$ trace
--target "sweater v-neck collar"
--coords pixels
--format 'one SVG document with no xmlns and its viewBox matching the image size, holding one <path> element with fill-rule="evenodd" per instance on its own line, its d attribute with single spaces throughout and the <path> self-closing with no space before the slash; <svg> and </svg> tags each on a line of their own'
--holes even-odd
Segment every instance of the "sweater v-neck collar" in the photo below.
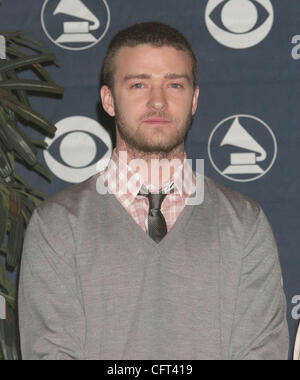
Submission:
<svg viewBox="0 0 300 380">
<path fill-rule="evenodd" d="M 138 235 L 146 242 L 154 248 L 159 248 L 164 246 L 173 240 L 174 240 L 174 237 L 178 236 L 177 231 L 183 232 L 188 226 L 194 207 L 190 205 L 186 205 L 180 214 L 178 218 L 172 227 L 160 242 L 156 243 L 136 222 L 128 212 L 117 199 L 113 194 L 106 194 L 105 196 L 110 200 L 112 207 L 119 209 L 121 213 L 125 216 L 121 218 L 123 223 L 129 224 L 132 228 L 136 230 Z"/>
</svg>

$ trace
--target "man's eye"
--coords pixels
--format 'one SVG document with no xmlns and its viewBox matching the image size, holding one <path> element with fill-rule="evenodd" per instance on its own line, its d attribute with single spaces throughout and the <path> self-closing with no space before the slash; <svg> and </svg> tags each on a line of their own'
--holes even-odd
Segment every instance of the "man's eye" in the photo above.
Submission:
<svg viewBox="0 0 300 380">
<path fill-rule="evenodd" d="M 183 87 L 181 84 L 177 83 L 171 83 L 171 88 L 179 89 Z"/>
<path fill-rule="evenodd" d="M 143 88 L 143 84 L 141 83 L 135 83 L 137 84 L 133 84 L 132 87 L 133 88 L 139 88 L 137 89 Z"/>
</svg>

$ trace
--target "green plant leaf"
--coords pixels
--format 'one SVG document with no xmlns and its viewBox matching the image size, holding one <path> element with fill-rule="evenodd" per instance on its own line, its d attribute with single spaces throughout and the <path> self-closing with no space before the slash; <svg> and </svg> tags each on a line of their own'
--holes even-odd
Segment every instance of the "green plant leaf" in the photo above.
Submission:
<svg viewBox="0 0 300 380">
<path fill-rule="evenodd" d="M 45 54 L 50 54 L 48 50 L 41 44 L 34 42 L 24 38 L 15 37 L 11 39 L 7 42 L 13 42 L 18 45 L 20 45 Z"/>
<path fill-rule="evenodd" d="M 11 226 L 8 238 L 8 252 L 6 256 L 6 262 L 8 266 L 14 269 L 20 261 L 23 243 L 24 237 L 25 228 L 25 224 L 24 219 L 21 212 L 16 220 L 11 220 Z"/>
<path fill-rule="evenodd" d="M 2 287 L 3 285 L 5 292 L 6 290 L 7 294 L 2 294 L 5 298 L 9 300 L 8 297 L 8 296 L 13 298 L 14 300 L 16 295 L 16 290 L 14 285 L 11 281 L 6 275 L 1 260 L 0 262 L 0 283 Z"/>
<path fill-rule="evenodd" d="M 35 38 L 31 36 L 24 34 L 20 34 L 20 38 L 23 40 L 28 41 L 30 41 L 36 45 L 40 46 L 40 47 L 45 49 L 46 51 L 46 47 L 42 42 Z"/>
<path fill-rule="evenodd" d="M 4 194 L 0 192 L 0 247 L 2 247 L 4 245 L 5 241 L 5 237 L 7 232 L 8 212 L 8 201 L 6 194 Z"/>
<path fill-rule="evenodd" d="M 30 213 L 30 215 L 31 215 L 37 206 L 36 205 L 31 199 L 25 196 L 22 196 L 22 206 L 24 210 Z"/>
<path fill-rule="evenodd" d="M 26 106 L 11 96 L 4 90 L 0 89 L 0 104 L 5 108 L 17 113 L 26 120 L 31 122 L 40 127 L 43 131 L 52 136 L 53 136 L 57 128 L 39 113 L 35 111 L 31 108 Z"/>
<path fill-rule="evenodd" d="M 22 90 L 33 91 L 49 93 L 62 94 L 63 92 L 63 88 L 57 85 L 51 84 L 47 82 L 32 80 L 10 80 L 6 81 L 0 81 L 0 88 L 6 90 Z"/>
<path fill-rule="evenodd" d="M 22 90 L 17 90 L 16 92 L 18 97 L 21 102 L 30 107 L 30 102 L 28 97 L 26 91 Z M 13 71 L 9 72 L 7 72 L 7 76 L 8 75 L 10 79 L 16 80 L 20 80 L 19 79 L 15 72 Z"/>
<path fill-rule="evenodd" d="M 20 183 L 27 188 L 28 191 L 24 193 L 23 191 L 22 194 L 30 195 L 37 194 L 43 199 L 47 198 L 47 195 L 43 192 L 37 189 L 34 189 L 23 179 L 15 172 L 14 174 L 14 178 Z M 41 201 L 37 198 L 36 198 L 39 203 Z"/>
<path fill-rule="evenodd" d="M 32 199 L 32 200 L 35 204 L 37 207 L 41 202 L 41 200 L 32 194 L 26 192 L 21 190 L 18 190 L 18 193 L 27 197 L 31 199 Z"/>
<path fill-rule="evenodd" d="M 24 68 L 36 63 L 46 62 L 50 62 L 56 59 L 54 54 L 40 54 L 38 55 L 33 55 L 15 59 L 14 60 L 4 61 L 4 64 L 0 65 L 0 73 L 4 72 L 11 71 L 22 68 Z"/>
<path fill-rule="evenodd" d="M 15 303 L 15 298 L 5 293 L 1 292 L 0 291 L 0 295 L 4 297 L 9 304 L 13 307 Z"/>
<path fill-rule="evenodd" d="M 36 49 L 37 48 L 45 50 L 48 54 L 49 53 L 44 44 L 40 41 L 30 36 L 20 33 L 20 34 L 8 39 L 8 42 L 13 42 L 19 44 L 25 43 L 29 45 L 31 47 L 32 45 L 32 49 Z"/>
<path fill-rule="evenodd" d="M 38 73 L 43 78 L 48 82 L 51 83 L 55 83 L 52 78 L 47 71 L 42 65 L 38 63 L 35 63 L 31 65 Z M 15 57 L 15 56 L 20 58 L 22 57 L 26 57 L 26 55 L 24 53 L 17 50 L 11 47 L 7 47 L 6 50 L 7 56 L 11 56 Z"/>
<path fill-rule="evenodd" d="M 38 147 L 39 148 L 46 149 L 48 148 L 48 144 L 43 141 L 38 140 L 34 139 L 30 139 L 31 143 Z"/>
<path fill-rule="evenodd" d="M 18 50 L 10 46 L 6 46 L 6 52 L 7 56 L 12 55 L 14 57 L 19 57 L 19 58 L 27 56 L 22 52 L 21 52 Z"/>
<path fill-rule="evenodd" d="M 13 127 L 8 121 L 3 129 L 9 140 L 10 144 L 15 152 L 30 166 L 34 166 L 37 162 L 37 158 L 35 153 L 32 149 L 30 145 L 28 144 L 27 139 L 24 139 L 23 134 L 22 135 L 17 127 Z"/>
<path fill-rule="evenodd" d="M 45 169 L 42 165 L 38 163 L 39 164 L 36 164 L 33 168 L 35 171 L 43 176 L 49 181 L 51 181 L 51 176 L 50 172 Z"/>
<path fill-rule="evenodd" d="M 32 187 L 24 180 L 15 172 L 14 173 L 14 178 L 20 183 L 26 187 L 29 192 L 33 191 L 32 190 Z"/>
<path fill-rule="evenodd" d="M 9 206 L 9 191 L 8 187 L 0 184 L 0 192 L 2 196 L 2 201 L 6 209 L 8 210 Z"/>
</svg>

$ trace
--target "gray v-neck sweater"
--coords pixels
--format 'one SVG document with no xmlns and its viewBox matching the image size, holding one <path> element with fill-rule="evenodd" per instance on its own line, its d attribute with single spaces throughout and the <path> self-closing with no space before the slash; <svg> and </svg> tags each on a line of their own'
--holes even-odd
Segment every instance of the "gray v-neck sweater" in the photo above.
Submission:
<svg viewBox="0 0 300 380">
<path fill-rule="evenodd" d="M 72 187 L 47 200 L 35 211 L 27 231 L 24 247 L 19 288 L 19 315 L 22 353 L 24 359 L 217 359 L 286 359 L 288 349 L 288 335 L 285 317 L 285 301 L 281 281 L 281 274 L 275 242 L 267 220 L 258 205 L 240 194 L 224 188 L 205 177 L 204 203 L 194 206 L 186 205 L 175 224 L 158 245 L 144 232 L 112 194 L 100 195 L 96 190 L 97 175 L 82 183 Z"/>
</svg>

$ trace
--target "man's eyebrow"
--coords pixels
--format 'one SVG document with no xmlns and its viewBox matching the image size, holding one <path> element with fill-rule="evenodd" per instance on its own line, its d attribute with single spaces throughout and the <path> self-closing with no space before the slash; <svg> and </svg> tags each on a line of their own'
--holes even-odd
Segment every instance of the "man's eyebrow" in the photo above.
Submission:
<svg viewBox="0 0 300 380">
<path fill-rule="evenodd" d="M 124 82 L 134 79 L 150 79 L 151 77 L 151 75 L 149 74 L 127 74 L 129 75 L 125 75 L 123 79 Z"/>
<path fill-rule="evenodd" d="M 143 73 L 141 74 L 128 74 L 124 76 L 123 81 L 125 82 L 130 80 L 139 79 L 151 79 L 152 75 L 150 74 Z M 189 82 L 191 82 L 192 81 L 190 76 L 187 74 L 183 74 L 169 73 L 164 76 L 165 79 L 185 79 Z"/>
<path fill-rule="evenodd" d="M 165 75 L 165 78 L 168 79 L 185 79 L 189 82 L 191 82 L 191 77 L 187 74 L 181 74 L 169 73 Z"/>
</svg>

